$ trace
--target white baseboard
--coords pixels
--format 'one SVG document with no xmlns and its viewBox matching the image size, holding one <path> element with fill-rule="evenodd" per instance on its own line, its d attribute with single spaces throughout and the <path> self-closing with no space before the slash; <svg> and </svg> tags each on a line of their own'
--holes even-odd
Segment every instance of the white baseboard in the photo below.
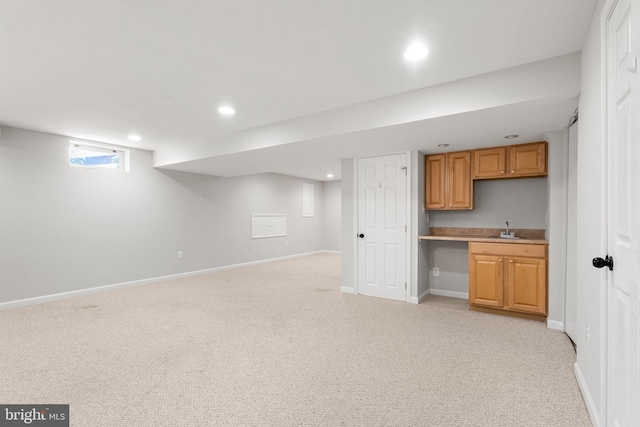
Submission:
<svg viewBox="0 0 640 427">
<path fill-rule="evenodd" d="M 102 292 L 144 285 L 153 283 L 205 274 L 232 269 L 274 262 L 301 257 L 312 255 L 325 252 L 326 251 L 310 252 L 242 263 L 212 268 L 151 278 L 132 281 L 65 292 L 0 303 L 0 310 L 4 310 L 55 301 L 81 296 L 94 294 Z"/>
<path fill-rule="evenodd" d="M 350 287 L 340 287 L 340 291 L 344 293 L 353 294 L 357 294 L 357 293 L 354 288 Z"/>
<path fill-rule="evenodd" d="M 329 250 L 320 250 L 322 251 L 318 251 L 318 253 L 325 253 L 341 255 L 341 251 Z"/>
<path fill-rule="evenodd" d="M 547 328 L 549 329 L 556 330 L 564 332 L 564 323 L 559 321 L 551 320 L 547 320 Z"/>
<path fill-rule="evenodd" d="M 431 289 L 430 292 L 433 295 L 449 297 L 464 299 L 468 299 L 468 293 L 454 291 Z"/>
<path fill-rule="evenodd" d="M 417 297 L 411 297 L 409 302 L 413 304 L 418 304 L 424 300 L 430 293 L 430 291 L 428 288 L 426 291 Z"/>
<path fill-rule="evenodd" d="M 586 382 L 582 374 L 580 367 L 577 362 L 574 365 L 574 373 L 576 378 L 588 411 L 590 418 L 592 422 L 595 427 L 599 427 L 600 423 L 600 417 L 592 396 L 586 384 Z"/>
</svg>

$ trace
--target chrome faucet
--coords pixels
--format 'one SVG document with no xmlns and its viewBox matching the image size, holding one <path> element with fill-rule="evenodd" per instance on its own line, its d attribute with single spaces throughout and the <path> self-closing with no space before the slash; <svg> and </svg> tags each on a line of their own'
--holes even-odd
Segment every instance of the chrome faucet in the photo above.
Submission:
<svg viewBox="0 0 640 427">
<path fill-rule="evenodd" d="M 506 232 L 501 232 L 500 235 L 501 238 L 516 238 L 514 233 L 512 232 L 510 232 L 509 223 L 510 222 L 506 221 Z"/>
</svg>

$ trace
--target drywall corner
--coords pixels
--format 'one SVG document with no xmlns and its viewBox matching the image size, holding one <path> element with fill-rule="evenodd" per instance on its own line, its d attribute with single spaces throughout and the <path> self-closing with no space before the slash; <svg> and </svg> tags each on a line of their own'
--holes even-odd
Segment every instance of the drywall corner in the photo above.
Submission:
<svg viewBox="0 0 640 427">
<path fill-rule="evenodd" d="M 348 159 L 343 159 L 341 165 L 341 234 L 341 290 L 344 292 L 356 293 L 355 272 L 356 250 L 355 239 L 356 231 L 355 227 L 356 213 L 356 202 L 355 159 L 350 158 Z"/>
</svg>

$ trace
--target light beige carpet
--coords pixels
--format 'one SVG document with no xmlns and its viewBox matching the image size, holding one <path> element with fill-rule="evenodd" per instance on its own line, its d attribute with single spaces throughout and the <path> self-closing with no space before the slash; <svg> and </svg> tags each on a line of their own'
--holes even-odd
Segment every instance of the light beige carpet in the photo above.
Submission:
<svg viewBox="0 0 640 427">
<path fill-rule="evenodd" d="M 341 293 L 339 289 L 340 257 L 327 253 L 0 312 L 0 403 L 70 403 L 72 426 L 443 426 L 591 426 L 573 374 L 574 352 L 565 334 L 547 329 L 543 323 L 468 311 L 466 301 L 432 296 L 420 305 Z"/>
</svg>

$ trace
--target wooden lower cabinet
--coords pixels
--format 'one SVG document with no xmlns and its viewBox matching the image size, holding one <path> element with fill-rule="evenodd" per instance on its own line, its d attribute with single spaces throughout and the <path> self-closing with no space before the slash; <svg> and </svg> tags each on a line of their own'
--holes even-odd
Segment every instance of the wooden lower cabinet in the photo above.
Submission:
<svg viewBox="0 0 640 427">
<path fill-rule="evenodd" d="M 547 245 L 512 244 L 506 243 L 489 243 L 469 242 L 469 303 L 471 308 L 476 307 L 515 313 L 522 313 L 539 316 L 542 321 L 547 314 Z"/>
<path fill-rule="evenodd" d="M 488 255 L 470 254 L 470 261 L 469 272 L 470 276 L 469 297 L 469 301 L 479 305 L 501 308 L 504 306 L 504 289 L 503 281 L 504 273 L 503 258 L 498 256 Z M 473 280 L 470 279 L 473 275 Z"/>
<path fill-rule="evenodd" d="M 507 294 L 506 307 L 511 310 L 535 313 L 540 314 L 547 314 L 546 305 L 546 286 L 547 278 L 546 259 L 519 257 L 510 257 L 507 267 L 507 277 L 505 290 Z"/>
</svg>

